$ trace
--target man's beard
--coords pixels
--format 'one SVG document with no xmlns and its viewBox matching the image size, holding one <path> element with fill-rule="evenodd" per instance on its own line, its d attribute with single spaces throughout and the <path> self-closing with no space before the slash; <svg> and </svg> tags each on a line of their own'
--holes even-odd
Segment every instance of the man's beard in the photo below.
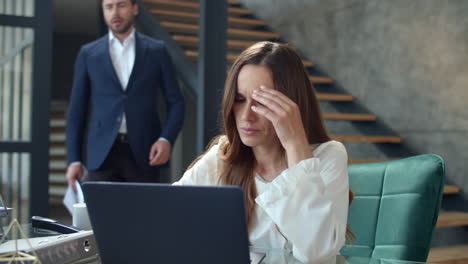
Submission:
<svg viewBox="0 0 468 264">
<path fill-rule="evenodd" d="M 108 25 L 108 26 L 114 34 L 122 34 L 128 32 L 128 30 L 132 27 L 134 20 L 133 16 L 132 18 L 129 19 L 128 22 L 121 27 L 119 28 L 112 27 L 112 24 Z"/>
</svg>

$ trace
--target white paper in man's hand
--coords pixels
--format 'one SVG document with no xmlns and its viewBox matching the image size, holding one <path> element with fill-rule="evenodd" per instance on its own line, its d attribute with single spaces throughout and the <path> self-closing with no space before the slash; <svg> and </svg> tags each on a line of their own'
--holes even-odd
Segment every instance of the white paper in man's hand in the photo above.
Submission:
<svg viewBox="0 0 468 264">
<path fill-rule="evenodd" d="M 77 193 L 75 193 L 70 185 L 68 187 L 65 195 L 63 201 L 64 206 L 65 206 L 72 216 L 73 212 L 73 204 L 78 203 L 84 203 L 84 196 L 79 182 L 75 180 L 76 190 L 77 188 Z"/>
</svg>

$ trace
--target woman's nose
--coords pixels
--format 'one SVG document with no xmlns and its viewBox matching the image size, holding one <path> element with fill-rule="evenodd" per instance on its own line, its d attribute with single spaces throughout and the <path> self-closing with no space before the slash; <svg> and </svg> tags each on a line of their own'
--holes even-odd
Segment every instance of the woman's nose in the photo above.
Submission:
<svg viewBox="0 0 468 264">
<path fill-rule="evenodd" d="M 251 105 L 250 104 L 246 104 L 245 108 L 243 110 L 242 117 L 244 120 L 251 121 L 255 120 L 256 116 L 256 113 L 251 109 Z"/>
</svg>

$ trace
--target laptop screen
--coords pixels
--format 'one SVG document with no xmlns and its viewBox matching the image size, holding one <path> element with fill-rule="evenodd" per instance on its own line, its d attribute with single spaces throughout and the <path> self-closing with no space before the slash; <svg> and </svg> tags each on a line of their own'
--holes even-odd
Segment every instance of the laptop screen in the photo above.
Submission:
<svg viewBox="0 0 468 264">
<path fill-rule="evenodd" d="M 107 263 L 218 263 L 232 264 L 249 263 L 248 238 L 243 194 L 241 189 L 237 187 L 214 187 L 176 186 L 159 184 L 87 182 L 83 184 L 83 190 L 91 222 L 98 246 L 102 262 Z"/>
</svg>

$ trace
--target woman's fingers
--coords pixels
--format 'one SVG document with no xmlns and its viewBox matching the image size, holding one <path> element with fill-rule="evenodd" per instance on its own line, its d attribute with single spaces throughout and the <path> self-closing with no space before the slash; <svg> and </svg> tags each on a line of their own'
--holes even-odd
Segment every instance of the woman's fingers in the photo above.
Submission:
<svg viewBox="0 0 468 264">
<path fill-rule="evenodd" d="M 254 90 L 252 94 L 252 98 L 256 101 L 262 105 L 262 106 L 256 108 L 267 108 L 271 111 L 274 116 L 267 118 L 273 121 L 273 118 L 279 119 L 290 118 L 298 114 L 298 108 L 296 104 L 290 99 L 286 96 L 280 92 L 273 89 L 266 88 L 265 86 L 261 86 L 261 89 Z M 263 115 L 267 115 L 268 111 L 262 111 Z"/>
<path fill-rule="evenodd" d="M 285 110 L 283 105 L 279 101 L 272 98 L 264 95 L 258 92 L 254 92 L 252 95 L 253 99 L 259 103 L 263 105 L 263 107 L 260 106 L 259 108 L 267 108 L 274 112 L 275 113 L 281 115 L 285 114 Z"/>
<path fill-rule="evenodd" d="M 270 98 L 274 98 L 280 102 L 284 104 L 289 105 L 295 104 L 292 100 L 282 93 L 274 89 L 272 89 L 262 85 L 260 88 L 261 89 L 255 90 L 266 96 L 269 96 Z"/>
<path fill-rule="evenodd" d="M 263 116 L 272 122 L 274 122 L 275 118 L 275 114 L 269 109 L 265 107 L 253 106 L 251 106 L 251 108 L 254 112 Z"/>
<path fill-rule="evenodd" d="M 262 86 L 261 88 L 256 90 L 252 93 L 252 99 L 259 103 L 259 104 L 251 106 L 252 111 L 269 120 L 273 124 L 276 134 L 284 148 L 288 151 L 296 152 L 303 147 L 308 149 L 307 139 L 302 122 L 301 114 L 297 104 L 279 91 Z"/>
</svg>

